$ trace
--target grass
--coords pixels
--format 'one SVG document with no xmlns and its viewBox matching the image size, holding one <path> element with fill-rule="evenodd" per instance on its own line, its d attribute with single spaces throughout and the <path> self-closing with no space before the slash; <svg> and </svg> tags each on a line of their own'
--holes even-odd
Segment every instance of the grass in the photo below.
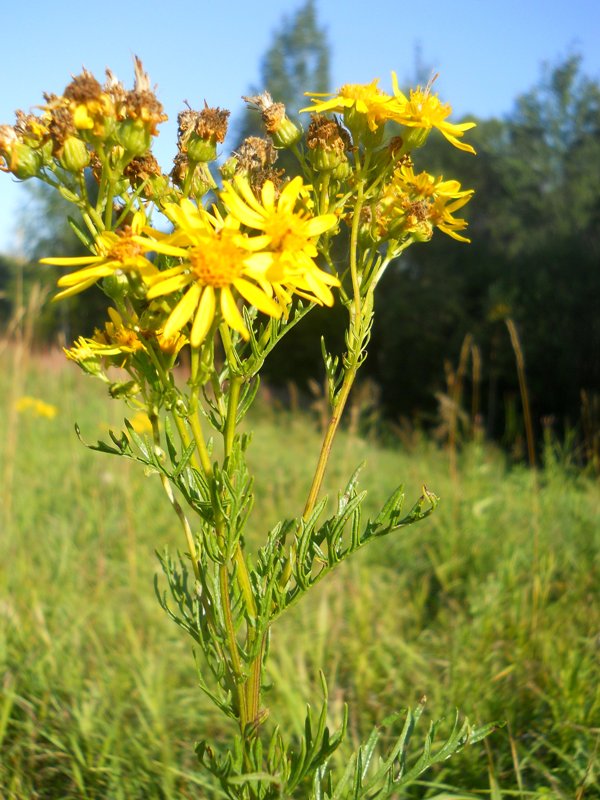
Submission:
<svg viewBox="0 0 600 800">
<path fill-rule="evenodd" d="M 352 704 L 348 749 L 387 715 L 427 696 L 430 716 L 452 715 L 456 706 L 475 721 L 507 721 L 484 745 L 473 746 L 429 776 L 429 783 L 408 789 L 407 798 L 598 798 L 600 723 L 599 484 L 548 450 L 542 471 L 508 466 L 496 449 L 471 443 L 459 454 L 456 473 L 450 473 L 447 454 L 423 438 L 409 450 L 400 445 L 386 448 L 342 432 L 326 482 L 333 495 L 360 462 L 367 461 L 363 479 L 373 511 L 400 481 L 406 486 L 408 504 L 418 496 L 423 481 L 443 499 L 437 512 L 425 522 L 377 543 L 335 573 L 274 627 L 271 665 L 272 686 L 264 701 L 289 734 L 302 722 L 306 701 L 319 701 L 319 667 L 325 667 L 331 691 L 333 721 L 340 718 L 344 701 Z M 9 348 L 0 354 L 0 469 L 4 515 L 0 555 L 0 797 L 17 800 L 33 798 L 217 798 L 196 765 L 192 743 L 202 736 L 222 739 L 229 733 L 198 691 L 190 644 L 160 610 L 151 586 L 158 568 L 154 549 L 182 547 L 181 533 L 154 480 L 134 465 L 87 451 L 76 439 L 72 423 L 77 420 L 87 441 L 104 437 L 108 426 L 120 427 L 124 409 L 102 396 L 102 388 L 53 355 L 17 365 Z M 249 455 L 257 474 L 257 502 L 250 534 L 255 545 L 279 516 L 300 513 L 319 445 L 313 419 L 263 406 L 250 422 L 255 434 Z M 15 394 L 38 396 L 58 407 L 54 420 L 14 411 Z"/>
</svg>

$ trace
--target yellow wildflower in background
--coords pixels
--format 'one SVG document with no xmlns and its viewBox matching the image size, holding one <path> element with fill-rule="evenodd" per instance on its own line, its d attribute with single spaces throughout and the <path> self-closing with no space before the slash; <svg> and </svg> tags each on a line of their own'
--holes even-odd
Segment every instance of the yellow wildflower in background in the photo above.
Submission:
<svg viewBox="0 0 600 800">
<path fill-rule="evenodd" d="M 56 415 L 58 411 L 57 407 L 42 400 L 31 396 L 23 396 L 16 401 L 15 406 L 16 410 L 21 413 L 29 411 L 30 412 L 37 416 L 49 419 L 53 419 Z"/>
<path fill-rule="evenodd" d="M 68 287 L 55 296 L 54 300 L 65 298 L 83 291 L 93 285 L 100 279 L 118 272 L 136 272 L 145 276 L 156 273 L 158 269 L 143 255 L 146 251 L 138 235 L 146 224 L 145 214 L 136 211 L 131 226 L 118 233 L 109 231 L 99 235 L 95 244 L 96 255 L 68 258 L 42 258 L 40 263 L 58 266 L 83 266 L 84 268 L 64 276 L 57 281 L 58 287 Z"/>
<path fill-rule="evenodd" d="M 152 430 L 152 424 L 148 416 L 145 412 L 139 411 L 129 420 L 133 429 L 137 434 L 150 433 Z"/>
<path fill-rule="evenodd" d="M 393 91 L 399 107 L 394 119 L 405 127 L 423 128 L 424 140 L 432 128 L 437 128 L 450 143 L 459 149 L 475 154 L 474 147 L 458 140 L 466 131 L 475 127 L 477 123 L 471 122 L 455 124 L 446 121 L 452 110 L 450 104 L 442 104 L 437 94 L 431 94 L 431 83 L 424 90 L 419 87 L 415 90 L 410 90 L 410 97 L 406 97 L 399 87 L 396 73 L 392 72 Z M 417 144 L 423 144 L 420 140 Z"/>
</svg>

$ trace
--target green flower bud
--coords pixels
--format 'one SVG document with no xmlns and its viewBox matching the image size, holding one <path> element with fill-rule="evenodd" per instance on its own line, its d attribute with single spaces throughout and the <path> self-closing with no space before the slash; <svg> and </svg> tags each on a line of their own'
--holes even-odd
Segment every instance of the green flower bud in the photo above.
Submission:
<svg viewBox="0 0 600 800">
<path fill-rule="evenodd" d="M 78 173 L 90 164 L 90 154 L 86 145 L 82 140 L 74 136 L 70 136 L 65 140 L 59 160 L 60 164 L 66 171 Z"/>
<path fill-rule="evenodd" d="M 114 382 L 109 385 L 109 395 L 114 399 L 120 399 L 137 396 L 141 391 L 141 387 L 137 381 L 129 381 L 125 382 Z"/>
<path fill-rule="evenodd" d="M 352 172 L 352 168 L 348 161 L 344 160 L 333 170 L 332 175 L 333 178 L 341 182 L 346 181 Z"/>
<path fill-rule="evenodd" d="M 226 160 L 220 168 L 221 175 L 224 179 L 229 181 L 233 179 L 236 173 L 239 162 L 238 158 L 236 156 L 232 156 Z"/>
<path fill-rule="evenodd" d="M 413 127 L 404 128 L 402 139 L 403 139 L 403 152 L 406 153 L 418 148 L 424 145 L 429 135 L 430 130 L 426 128 Z"/>
<path fill-rule="evenodd" d="M 117 270 L 104 278 L 102 282 L 102 288 L 105 293 L 118 304 L 122 302 L 127 295 L 130 294 L 130 286 L 127 274 L 119 270 Z"/>
<path fill-rule="evenodd" d="M 42 167 L 42 157 L 38 150 L 36 150 L 21 142 L 16 141 L 13 145 L 8 160 L 8 170 L 21 180 L 25 180 L 38 175 Z"/>
<path fill-rule="evenodd" d="M 295 125 L 286 115 L 279 123 L 276 129 L 268 131 L 270 134 L 275 146 L 280 149 L 285 149 L 290 147 L 299 142 L 302 137 L 303 132 L 301 128 Z"/>
<path fill-rule="evenodd" d="M 197 163 L 214 161 L 217 156 L 217 143 L 214 135 L 207 139 L 192 133 L 187 142 L 187 155 L 189 160 Z"/>
<path fill-rule="evenodd" d="M 127 119 L 117 124 L 116 139 L 129 156 L 142 156 L 150 149 L 151 135 L 149 131 L 141 120 Z"/>
</svg>

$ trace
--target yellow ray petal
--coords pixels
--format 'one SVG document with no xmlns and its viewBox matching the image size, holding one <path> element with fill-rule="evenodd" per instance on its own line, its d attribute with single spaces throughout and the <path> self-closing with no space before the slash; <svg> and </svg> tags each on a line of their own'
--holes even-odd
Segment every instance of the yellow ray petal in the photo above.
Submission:
<svg viewBox="0 0 600 800">
<path fill-rule="evenodd" d="M 90 265 L 105 260 L 105 256 L 84 256 L 80 257 L 55 258 L 53 257 L 40 259 L 40 263 L 57 266 L 77 266 Z"/>
<path fill-rule="evenodd" d="M 192 316 L 200 298 L 201 288 L 197 284 L 193 284 L 188 291 L 174 308 L 166 322 L 162 335 L 163 339 L 169 339 L 184 327 Z"/>
<path fill-rule="evenodd" d="M 153 299 L 160 296 L 169 294 L 182 288 L 191 282 L 190 276 L 179 274 L 165 280 L 160 280 L 154 283 L 147 292 L 147 299 Z"/>
<path fill-rule="evenodd" d="M 52 298 L 53 302 L 62 299 L 72 296 L 79 293 L 83 291 L 91 286 L 96 283 L 97 278 L 93 278 L 88 280 L 77 285 L 60 292 Z"/>
<path fill-rule="evenodd" d="M 215 313 L 216 305 L 215 292 L 213 286 L 206 286 L 202 294 L 194 320 L 190 337 L 190 342 L 191 346 L 197 348 L 204 341 L 213 321 Z"/>
<path fill-rule="evenodd" d="M 282 310 L 280 306 L 255 285 L 243 279 L 234 280 L 234 285 L 237 290 L 244 299 L 261 311 L 273 317 L 278 318 L 282 315 Z"/>
<path fill-rule="evenodd" d="M 245 340 L 249 339 L 249 333 L 242 317 L 238 309 L 234 298 L 229 287 L 223 287 L 220 292 L 221 296 L 221 308 L 225 322 L 233 329 L 238 331 Z"/>
<path fill-rule="evenodd" d="M 81 282 L 85 282 L 89 281 L 94 282 L 100 278 L 112 274 L 115 270 L 106 262 L 97 266 L 92 266 L 60 277 L 57 282 L 57 286 L 72 286 Z"/>
</svg>

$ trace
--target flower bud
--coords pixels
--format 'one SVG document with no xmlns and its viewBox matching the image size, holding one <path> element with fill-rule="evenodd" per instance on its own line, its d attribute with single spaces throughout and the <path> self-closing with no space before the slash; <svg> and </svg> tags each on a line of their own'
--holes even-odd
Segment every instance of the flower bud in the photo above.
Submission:
<svg viewBox="0 0 600 800">
<path fill-rule="evenodd" d="M 222 164 L 220 168 L 220 172 L 222 176 L 225 180 L 231 181 L 237 172 L 239 162 L 237 156 L 231 156 Z"/>
<path fill-rule="evenodd" d="M 122 302 L 126 296 L 130 293 L 130 286 L 127 274 L 119 270 L 116 270 L 102 280 L 102 288 L 105 293 L 118 304 Z"/>
<path fill-rule="evenodd" d="M 276 130 L 270 132 L 274 144 L 277 148 L 284 149 L 291 147 L 299 141 L 302 137 L 303 129 L 296 125 L 286 116 L 285 116 Z"/>
<path fill-rule="evenodd" d="M 74 136 L 70 136 L 65 140 L 59 159 L 60 165 L 67 171 L 76 173 L 86 168 L 90 162 L 90 154 L 84 142 L 80 139 Z"/>
<path fill-rule="evenodd" d="M 424 145 L 428 137 L 430 130 L 426 128 L 418 127 L 409 127 L 404 129 L 402 138 L 403 140 L 403 152 L 406 153 L 418 148 Z"/>
<path fill-rule="evenodd" d="M 216 139 L 212 137 L 205 139 L 195 134 L 191 134 L 187 142 L 187 154 L 190 161 L 198 163 L 214 161 L 217 156 L 217 144 Z"/>
<path fill-rule="evenodd" d="M 21 142 L 16 142 L 12 147 L 7 162 L 8 170 L 21 180 L 25 180 L 38 175 L 42 167 L 42 157 L 38 150 L 36 150 Z"/>
<path fill-rule="evenodd" d="M 131 380 L 133 381 L 121 382 L 114 382 L 109 385 L 109 395 L 114 399 L 121 399 L 138 396 L 142 390 L 138 382 Z"/>
<path fill-rule="evenodd" d="M 124 149 L 128 156 L 142 156 L 149 150 L 150 146 L 151 136 L 146 126 L 139 120 L 127 119 L 117 124 L 116 135 L 117 140 Z"/>
</svg>

